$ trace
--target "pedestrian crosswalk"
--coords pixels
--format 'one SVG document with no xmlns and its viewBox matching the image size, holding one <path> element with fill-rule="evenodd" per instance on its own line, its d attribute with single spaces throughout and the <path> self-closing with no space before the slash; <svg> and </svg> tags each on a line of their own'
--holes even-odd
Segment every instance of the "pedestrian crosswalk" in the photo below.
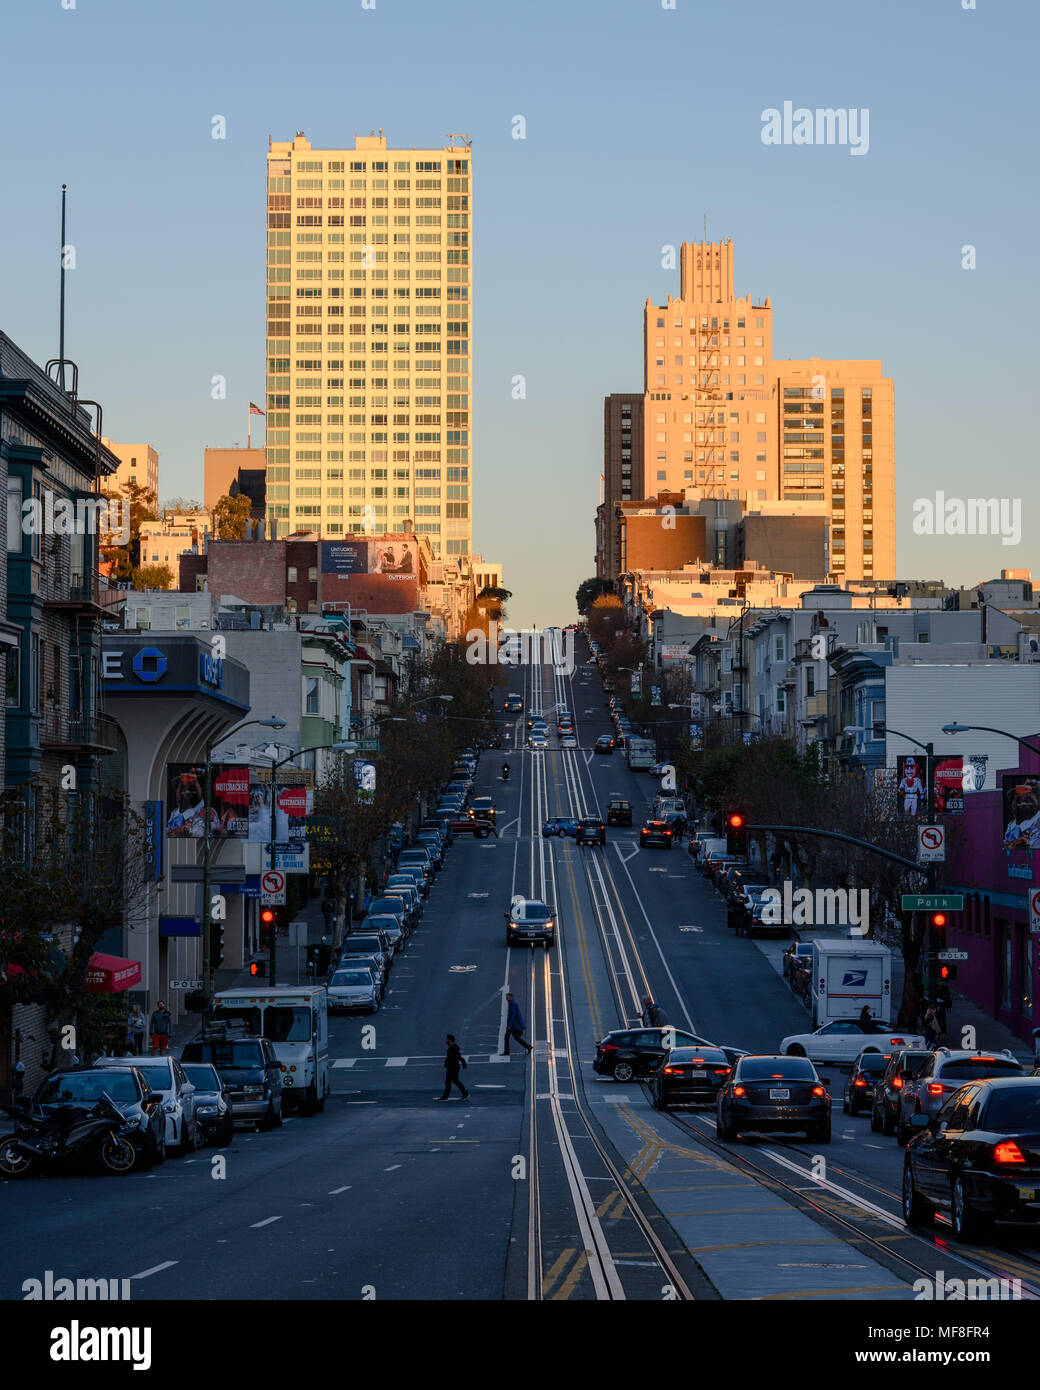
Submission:
<svg viewBox="0 0 1040 1390">
<path fill-rule="evenodd" d="M 330 1059 L 330 1066 L 335 1069 L 369 1069 L 411 1066 L 443 1067 L 444 1061 L 443 1054 L 432 1055 L 396 1057 L 368 1055 Z M 467 1054 L 466 1058 L 468 1065 L 508 1064 L 514 1057 L 495 1054 Z M 519 1060 L 526 1061 L 526 1054 L 518 1054 Z"/>
</svg>

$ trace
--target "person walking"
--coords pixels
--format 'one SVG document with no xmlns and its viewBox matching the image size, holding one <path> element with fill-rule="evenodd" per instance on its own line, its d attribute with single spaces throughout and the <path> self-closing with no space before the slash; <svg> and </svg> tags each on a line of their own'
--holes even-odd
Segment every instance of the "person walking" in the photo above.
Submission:
<svg viewBox="0 0 1040 1390">
<path fill-rule="evenodd" d="M 451 1088 L 454 1084 L 459 1089 L 463 1100 L 468 1099 L 469 1093 L 460 1081 L 460 1068 L 466 1068 L 467 1064 L 457 1043 L 454 1035 L 449 1033 L 446 1037 L 447 1050 L 444 1062 L 445 1076 L 445 1084 L 444 1093 L 435 1100 L 445 1101 L 450 1098 Z"/>
<path fill-rule="evenodd" d="M 866 1028 L 873 1022 L 873 1017 L 870 1009 L 869 1004 L 865 1004 L 859 1016 L 859 1023 L 861 1027 Z"/>
<path fill-rule="evenodd" d="M 925 1011 L 923 1021 L 923 1031 L 929 1047 L 934 1048 L 938 1042 L 939 1029 L 935 1005 L 929 1002 Z"/>
<path fill-rule="evenodd" d="M 135 1004 L 127 1020 L 127 1032 L 132 1041 L 132 1052 L 137 1055 L 143 1055 L 147 1021 L 139 1004 Z"/>
<path fill-rule="evenodd" d="M 506 998 L 508 1007 L 507 1012 L 504 1043 L 501 1055 L 510 1056 L 510 1037 L 514 1038 L 530 1055 L 533 1050 L 532 1046 L 524 1039 L 523 1034 L 525 1024 L 521 1011 L 512 993 L 507 991 Z"/>
<path fill-rule="evenodd" d="M 164 1001 L 159 1000 L 156 1007 L 151 1016 L 150 1024 L 152 1037 L 151 1042 L 151 1056 L 166 1055 L 169 1045 L 169 1041 L 172 1024 L 171 1016 Z"/>
</svg>

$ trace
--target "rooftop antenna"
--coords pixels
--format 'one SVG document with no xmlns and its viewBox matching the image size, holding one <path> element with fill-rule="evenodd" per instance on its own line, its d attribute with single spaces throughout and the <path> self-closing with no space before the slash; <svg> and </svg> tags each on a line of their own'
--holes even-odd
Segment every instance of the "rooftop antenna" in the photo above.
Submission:
<svg viewBox="0 0 1040 1390">
<path fill-rule="evenodd" d="M 59 338 L 59 367 L 58 384 L 63 391 L 65 390 L 65 252 L 66 226 L 66 185 L 62 183 L 61 212 L 60 275 Z"/>
</svg>

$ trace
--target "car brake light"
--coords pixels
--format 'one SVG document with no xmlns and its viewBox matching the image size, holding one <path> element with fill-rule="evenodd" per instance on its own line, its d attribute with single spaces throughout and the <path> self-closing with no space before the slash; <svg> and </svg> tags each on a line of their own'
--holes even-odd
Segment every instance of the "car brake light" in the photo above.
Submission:
<svg viewBox="0 0 1040 1390">
<path fill-rule="evenodd" d="M 667 1074 L 671 1075 L 678 1074 L 680 1069 L 674 1067 L 668 1066 L 663 1067 L 663 1074 Z"/>
<path fill-rule="evenodd" d="M 889 1040 L 891 1045 L 900 1045 L 904 1044 L 904 1039 L 901 1037 L 891 1037 Z"/>
<path fill-rule="evenodd" d="M 893 1078 L 891 1084 L 894 1089 L 901 1089 L 904 1084 L 903 1078 L 897 1076 Z"/>
<path fill-rule="evenodd" d="M 742 1096 L 746 1095 L 746 1087 L 739 1085 L 734 1087 L 733 1092 L 734 1096 Z"/>
<path fill-rule="evenodd" d="M 867 1083 L 865 1079 L 861 1076 L 857 1076 L 853 1083 L 854 1086 L 861 1087 L 866 1087 Z"/>
<path fill-rule="evenodd" d="M 1024 1163 L 1025 1160 L 1017 1144 L 1009 1140 L 998 1143 L 994 1150 L 994 1160 L 999 1163 Z"/>
<path fill-rule="evenodd" d="M 603 1052 L 618 1050 L 618 1045 L 605 1043 L 600 1045 L 600 1051 Z"/>
<path fill-rule="evenodd" d="M 938 1083 L 929 1083 L 927 1090 L 930 1095 L 942 1095 L 944 1092 L 944 1088 L 942 1084 Z"/>
<path fill-rule="evenodd" d="M 975 1060 L 986 1063 L 994 1063 L 997 1059 L 994 1057 L 982 1056 L 978 1056 Z"/>
<path fill-rule="evenodd" d="M 813 1087 L 812 1094 L 819 1097 L 826 1094 L 825 1090 L 823 1086 L 818 1085 Z"/>
<path fill-rule="evenodd" d="M 730 1074 L 731 1069 L 728 1067 L 724 1067 L 720 1068 L 714 1068 L 714 1074 L 721 1076 Z"/>
</svg>

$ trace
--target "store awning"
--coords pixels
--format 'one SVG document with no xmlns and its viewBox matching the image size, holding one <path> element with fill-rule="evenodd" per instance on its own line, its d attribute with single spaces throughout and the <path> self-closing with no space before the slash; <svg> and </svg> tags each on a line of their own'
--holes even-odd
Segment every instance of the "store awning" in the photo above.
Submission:
<svg viewBox="0 0 1040 1390">
<path fill-rule="evenodd" d="M 140 962 L 103 954 L 94 954 L 91 958 L 87 972 L 87 990 L 91 993 L 113 993 L 130 989 L 141 982 L 142 974 Z"/>
</svg>

